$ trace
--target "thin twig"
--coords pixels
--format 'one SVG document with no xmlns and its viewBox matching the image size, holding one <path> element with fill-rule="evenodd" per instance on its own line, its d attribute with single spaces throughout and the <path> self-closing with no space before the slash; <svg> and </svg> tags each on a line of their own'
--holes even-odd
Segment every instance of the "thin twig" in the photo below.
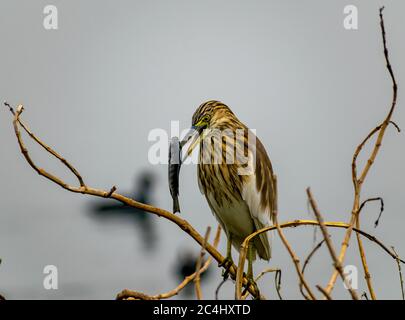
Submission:
<svg viewBox="0 0 405 320">
<path fill-rule="evenodd" d="M 229 279 L 230 278 L 224 278 L 217 287 L 215 291 L 215 300 L 218 300 L 219 292 L 222 287 Z"/>
<path fill-rule="evenodd" d="M 376 300 L 377 298 L 371 280 L 371 276 L 366 258 L 365 251 L 360 235 L 357 232 L 356 237 L 357 241 L 359 250 L 359 252 L 362 263 L 364 273 L 364 277 L 366 281 L 372 300 Z M 360 216 L 358 213 L 356 221 L 356 227 L 360 229 Z"/>
<path fill-rule="evenodd" d="M 278 209 L 276 204 L 273 213 L 273 217 L 279 237 L 280 237 L 292 260 L 299 278 L 300 282 L 303 286 L 307 292 L 311 300 L 316 300 L 316 297 L 312 291 L 303 274 L 300 265 L 300 261 L 298 257 L 293 250 L 287 239 L 284 234 L 279 224 L 278 219 Z M 277 199 L 278 186 L 277 182 L 277 178 L 275 175 L 274 178 L 273 199 Z"/>
<path fill-rule="evenodd" d="M 239 262 L 238 266 L 244 265 L 246 258 L 247 252 L 247 248 L 249 244 L 254 238 L 263 233 L 275 230 L 277 229 L 276 224 L 271 226 L 267 227 L 258 230 L 247 237 L 246 237 L 241 246 L 239 258 Z M 352 227 L 353 231 L 361 235 L 370 241 L 376 244 L 385 252 L 395 260 L 397 259 L 395 253 L 391 250 L 382 242 L 374 236 L 362 230 Z M 314 220 L 294 220 L 280 224 L 280 228 L 294 228 L 300 226 L 319 226 L 319 222 Z M 330 227 L 347 229 L 351 226 L 349 224 L 342 222 L 324 222 L 325 226 Z M 399 259 L 401 263 L 405 264 L 405 260 Z"/>
<path fill-rule="evenodd" d="M 384 210 L 384 202 L 382 197 L 373 197 L 375 198 L 370 198 L 362 202 L 361 206 L 360 204 L 359 213 L 360 213 L 363 208 L 368 202 L 379 201 L 380 203 L 380 211 L 378 217 L 375 222 L 375 227 L 377 227 L 379 223 L 379 221 L 381 217 Z"/>
<path fill-rule="evenodd" d="M 320 249 L 325 240 L 324 239 L 318 243 L 311 251 L 305 260 L 303 266 L 302 271 L 303 275 L 305 275 L 305 271 L 307 266 L 311 259 L 318 249 Z M 302 283 L 300 283 L 300 286 L 299 286 L 301 294 L 308 300 L 309 298 L 304 291 Z"/>
<path fill-rule="evenodd" d="M 280 292 L 281 288 L 281 276 L 282 272 L 281 269 L 277 268 L 268 268 L 264 270 L 260 272 L 260 273 L 255 279 L 256 284 L 265 274 L 270 273 L 275 273 L 275 277 L 274 278 L 276 291 L 278 296 L 280 300 L 283 300 Z M 242 300 L 244 300 L 249 296 L 249 292 L 247 292 L 242 295 Z"/>
<path fill-rule="evenodd" d="M 360 224 L 358 220 L 361 188 L 366 178 L 368 173 L 374 162 L 380 149 L 386 129 L 389 124 L 393 124 L 398 130 L 399 128 L 391 119 L 396 106 L 397 96 L 397 85 L 396 81 L 389 58 L 386 40 L 386 35 L 383 16 L 384 7 L 379 8 L 380 25 L 386 66 L 392 82 L 392 99 L 391 106 L 387 115 L 381 125 L 372 130 L 369 134 L 357 148 L 353 156 L 352 165 L 352 177 L 354 188 L 354 198 L 352 212 L 349 224 L 350 226 L 347 230 L 342 244 L 338 258 L 339 263 L 343 264 L 353 229 L 355 225 L 360 229 Z M 360 175 L 359 179 L 357 175 L 357 167 L 356 160 L 366 142 L 378 131 L 378 135 L 371 153 Z M 365 274 L 367 285 L 372 296 L 372 299 L 375 299 L 375 295 L 371 281 L 371 277 L 369 272 L 364 250 L 360 237 L 358 235 L 357 239 L 363 267 Z M 339 273 L 336 269 L 332 275 L 325 290 L 330 294 L 333 288 Z"/>
<path fill-rule="evenodd" d="M 24 109 L 23 105 L 19 105 L 16 112 L 7 104 L 10 110 L 13 114 L 15 117 L 15 121 L 18 122 L 28 135 L 44 149 L 48 152 L 53 156 L 62 162 L 76 177 L 81 187 L 85 188 L 85 184 L 82 177 L 81 176 L 77 169 L 71 165 L 68 161 L 61 156 L 54 150 L 46 144 L 39 139 L 36 135 L 34 135 L 32 131 L 21 121 L 20 116 Z M 16 126 L 16 124 L 13 125 Z"/>
<path fill-rule="evenodd" d="M 208 241 L 211 229 L 211 228 L 212 227 L 208 226 L 205 234 L 204 241 L 203 245 L 202 245 L 200 254 L 196 264 L 196 268 L 194 280 L 196 295 L 196 296 L 198 300 L 202 300 L 202 296 L 200 278 L 200 271 L 204 255 L 205 255 L 205 248 Z"/>
<path fill-rule="evenodd" d="M 266 274 L 268 273 L 275 272 L 275 276 L 274 278 L 276 291 L 278 296 L 280 300 L 284 300 L 283 299 L 281 295 L 281 284 L 282 270 L 278 268 L 275 269 L 271 268 L 263 271 L 256 277 L 255 282 L 259 282 L 257 281 Z M 249 294 L 248 292 L 247 294 Z"/>
<path fill-rule="evenodd" d="M 175 288 L 168 292 L 151 296 L 143 293 L 127 289 L 124 290 L 117 295 L 117 300 L 129 299 L 150 300 L 156 300 L 167 299 L 172 297 L 178 294 L 182 290 L 191 282 L 194 280 L 197 274 L 195 271 L 194 273 L 189 276 L 185 277 L 185 279 Z M 221 227 L 218 225 L 217 231 L 214 239 L 213 246 L 215 248 L 217 247 L 220 239 Z M 210 265 L 212 261 L 212 257 L 209 257 L 204 264 L 200 269 L 200 274 L 206 271 Z"/>
<path fill-rule="evenodd" d="M 6 101 L 4 101 L 3 104 L 7 107 L 8 107 L 10 112 L 14 115 L 15 115 L 15 112 L 12 106 Z"/>
<path fill-rule="evenodd" d="M 316 300 L 316 298 L 312 291 L 303 274 L 301 270 L 300 261 L 298 257 L 293 250 L 287 239 L 284 234 L 278 222 L 277 214 L 274 214 L 275 224 L 279 235 L 291 258 L 293 262 L 300 281 L 308 293 L 311 300 Z"/>
<path fill-rule="evenodd" d="M 280 270 L 276 272 L 275 279 L 276 291 L 278 296 L 280 300 L 283 300 L 281 293 L 281 281 L 282 273 L 281 268 Z"/>
<path fill-rule="evenodd" d="M 314 213 L 319 223 L 322 233 L 335 267 L 349 291 L 352 299 L 357 300 L 359 299 L 357 293 L 355 292 L 346 278 L 343 268 L 337 257 L 334 247 L 330 239 L 330 236 L 326 226 L 325 225 L 324 220 L 319 210 L 316 202 L 311 192 L 310 188 L 307 188 L 306 192 L 310 203 Z"/>
<path fill-rule="evenodd" d="M 389 123 L 392 124 L 397 130 L 399 134 L 401 131 L 401 129 L 398 124 L 397 125 L 394 121 L 390 120 Z"/>
<path fill-rule="evenodd" d="M 404 283 L 401 267 L 400 260 L 398 254 L 396 252 L 394 247 L 391 247 L 394 252 L 395 253 L 397 258 L 396 258 L 398 269 L 400 281 L 401 290 L 402 296 L 402 300 L 405 300 Z"/>
<path fill-rule="evenodd" d="M 117 190 L 117 187 L 115 186 L 113 186 L 105 197 L 108 198 L 110 198 L 113 193 Z"/>
<path fill-rule="evenodd" d="M 359 252 L 363 267 L 364 273 L 364 277 L 366 281 L 370 294 L 372 301 L 377 299 L 371 280 L 371 276 L 366 259 L 364 246 L 362 242 L 359 234 L 357 232 L 356 236 L 358 244 Z M 376 201 L 380 201 L 380 212 L 375 222 L 375 228 L 377 227 L 380 219 L 384 210 L 384 200 L 380 197 L 376 197 L 374 198 L 370 198 L 362 202 L 360 206 L 357 214 L 356 227 L 360 229 L 360 213 L 365 205 L 369 202 Z M 400 128 L 394 123 L 394 124 L 398 130 Z"/>
<path fill-rule="evenodd" d="M 327 300 L 332 300 L 332 296 L 331 298 L 330 294 L 327 293 L 326 290 L 319 285 L 316 285 L 316 288 L 324 295 Z"/>
<path fill-rule="evenodd" d="M 19 125 L 24 126 L 20 120 L 20 116 L 23 110 L 22 106 L 20 106 L 14 116 L 13 125 L 19 146 L 24 157 L 28 163 L 38 174 L 55 183 L 67 190 L 74 193 L 78 193 L 100 197 L 108 197 L 116 200 L 124 204 L 165 218 L 174 223 L 193 238 L 197 242 L 202 246 L 204 242 L 204 238 L 185 220 L 177 216 L 166 210 L 145 204 L 139 202 L 115 192 L 110 195 L 111 190 L 107 191 L 93 188 L 86 185 L 78 187 L 72 186 L 68 184 L 61 179 L 45 170 L 38 167 L 31 158 L 21 136 Z M 208 244 L 206 249 L 217 262 L 221 264 L 225 259 L 215 248 Z M 38 143 L 44 146 L 44 149 L 54 155 L 54 151 L 36 137 L 30 130 L 29 136 Z M 234 280 L 236 276 L 236 266 L 232 265 L 229 269 L 229 274 Z M 248 290 L 254 297 L 258 297 L 258 293 L 254 287 L 255 286 L 250 285 Z M 64 164 L 70 168 L 74 168 L 71 164 L 65 160 Z M 243 277 L 243 282 L 245 286 L 248 282 L 246 277 Z M 74 174 L 80 177 L 80 173 Z"/>
<path fill-rule="evenodd" d="M 302 267 L 302 272 L 305 273 L 305 270 L 307 266 L 310 261 L 310 260 L 317 250 L 322 246 L 325 241 L 325 239 L 324 239 L 320 241 L 311 251 L 304 262 L 303 269 Z"/>
<path fill-rule="evenodd" d="M 57 184 L 68 191 L 75 193 L 80 193 L 93 196 L 102 197 L 111 196 L 109 197 L 129 206 L 151 213 L 164 218 L 174 223 L 188 234 L 197 242 L 202 246 L 204 242 L 204 238 L 185 220 L 177 216 L 166 210 L 141 203 L 115 192 L 110 195 L 111 189 L 108 191 L 97 189 L 88 186 L 82 187 L 75 187 L 68 184 L 62 180 L 43 169 L 38 168 L 31 158 L 26 148 L 21 136 L 19 127 L 22 108 L 18 108 L 18 112 L 14 114 L 14 120 L 13 122 L 18 143 L 24 157 L 28 163 L 34 170 L 47 179 Z M 328 227 L 349 228 L 358 233 L 377 244 L 392 257 L 396 260 L 396 255 L 381 242 L 373 236 L 359 229 L 342 222 L 324 222 Z M 306 225 L 319 225 L 318 221 L 308 220 L 297 220 L 280 224 L 279 229 L 284 228 L 301 226 Z M 243 250 L 246 250 L 249 241 L 257 235 L 271 230 L 275 230 L 276 226 L 275 225 L 259 230 L 245 239 L 244 243 L 241 249 L 241 256 L 243 259 Z M 207 244 L 206 249 L 215 260 L 220 263 L 224 262 L 224 257 L 212 245 Z M 258 294 L 253 286 L 249 286 L 249 292 L 256 298 L 260 298 Z M 236 273 L 236 266 L 232 265 L 230 269 L 231 276 L 235 279 Z M 242 272 L 242 283 L 244 286 L 248 283 Z M 127 291 L 120 296 L 124 297 L 132 291 Z M 33 133 L 30 137 L 37 141 L 39 141 Z M 191 281 L 195 278 L 191 278 L 185 282 L 187 283 Z M 405 263 L 401 258 L 400 263 Z M 135 292 L 134 297 L 138 294 Z M 246 253 L 244 259 L 246 259 Z"/>
</svg>

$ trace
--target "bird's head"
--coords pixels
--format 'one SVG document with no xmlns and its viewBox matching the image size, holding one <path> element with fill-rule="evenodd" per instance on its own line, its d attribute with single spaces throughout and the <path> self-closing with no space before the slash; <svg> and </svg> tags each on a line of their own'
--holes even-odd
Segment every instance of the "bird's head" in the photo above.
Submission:
<svg viewBox="0 0 405 320">
<path fill-rule="evenodd" d="M 214 100 L 210 100 L 200 105 L 194 113 L 192 120 L 192 125 L 190 131 L 182 141 L 182 145 L 186 144 L 191 138 L 192 141 L 187 151 L 187 155 L 190 155 L 193 150 L 204 138 L 208 131 L 207 129 L 214 129 L 229 128 L 239 123 L 239 121 L 230 109 L 230 108 L 221 102 Z"/>
<path fill-rule="evenodd" d="M 218 101 L 210 100 L 200 105 L 195 112 L 192 118 L 192 128 L 200 133 L 205 129 L 210 128 L 215 128 L 219 127 L 222 123 L 228 122 L 234 118 L 236 118 L 230 108 L 224 104 Z"/>
</svg>

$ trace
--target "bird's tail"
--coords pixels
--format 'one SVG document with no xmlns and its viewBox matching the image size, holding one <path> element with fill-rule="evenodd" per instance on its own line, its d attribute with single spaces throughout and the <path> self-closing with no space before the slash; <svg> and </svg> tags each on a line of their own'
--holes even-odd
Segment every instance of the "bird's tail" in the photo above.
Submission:
<svg viewBox="0 0 405 320">
<path fill-rule="evenodd" d="M 180 208 L 179 201 L 178 197 L 174 197 L 173 202 L 173 213 L 177 213 L 178 211 L 180 214 Z"/>
<path fill-rule="evenodd" d="M 255 246 L 258 254 L 260 258 L 269 261 L 271 257 L 271 250 L 270 237 L 269 235 L 266 231 L 265 233 L 261 233 L 259 236 L 254 239 Z M 257 230 L 259 230 L 269 225 L 266 225 L 262 224 L 258 219 L 254 219 L 254 222 Z"/>
<path fill-rule="evenodd" d="M 254 243 L 258 254 L 261 259 L 268 261 L 271 259 L 271 246 L 269 237 L 267 233 L 263 233 L 256 237 L 256 238 Z"/>
</svg>

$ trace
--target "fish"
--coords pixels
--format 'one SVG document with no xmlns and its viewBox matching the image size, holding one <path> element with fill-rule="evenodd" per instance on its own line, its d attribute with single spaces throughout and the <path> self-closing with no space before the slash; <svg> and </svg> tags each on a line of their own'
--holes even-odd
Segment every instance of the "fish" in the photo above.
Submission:
<svg viewBox="0 0 405 320">
<path fill-rule="evenodd" d="M 179 196 L 179 178 L 181 163 L 181 155 L 180 157 L 181 149 L 181 144 L 178 137 L 173 137 L 170 142 L 169 147 L 169 159 L 168 172 L 169 188 L 173 202 L 173 213 L 180 213 Z"/>
</svg>

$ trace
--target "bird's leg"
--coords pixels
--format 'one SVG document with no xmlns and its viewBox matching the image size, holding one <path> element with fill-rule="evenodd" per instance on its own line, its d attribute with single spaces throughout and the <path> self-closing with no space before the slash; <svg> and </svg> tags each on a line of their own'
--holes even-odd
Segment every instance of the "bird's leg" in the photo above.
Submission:
<svg viewBox="0 0 405 320">
<path fill-rule="evenodd" d="M 253 262 L 255 258 L 256 253 L 252 243 L 250 243 L 248 249 L 248 262 L 247 281 L 247 285 L 245 291 L 246 291 L 249 286 L 251 285 L 256 289 L 254 290 L 258 293 L 258 297 L 260 297 L 259 289 L 254 279 L 253 274 Z"/>
<path fill-rule="evenodd" d="M 232 238 L 231 233 L 228 237 L 227 245 L 227 249 L 226 256 L 223 262 L 219 264 L 220 267 L 224 267 L 225 269 L 222 274 L 223 278 L 226 279 L 228 278 L 229 273 L 230 269 L 233 264 L 232 253 Z"/>
</svg>

